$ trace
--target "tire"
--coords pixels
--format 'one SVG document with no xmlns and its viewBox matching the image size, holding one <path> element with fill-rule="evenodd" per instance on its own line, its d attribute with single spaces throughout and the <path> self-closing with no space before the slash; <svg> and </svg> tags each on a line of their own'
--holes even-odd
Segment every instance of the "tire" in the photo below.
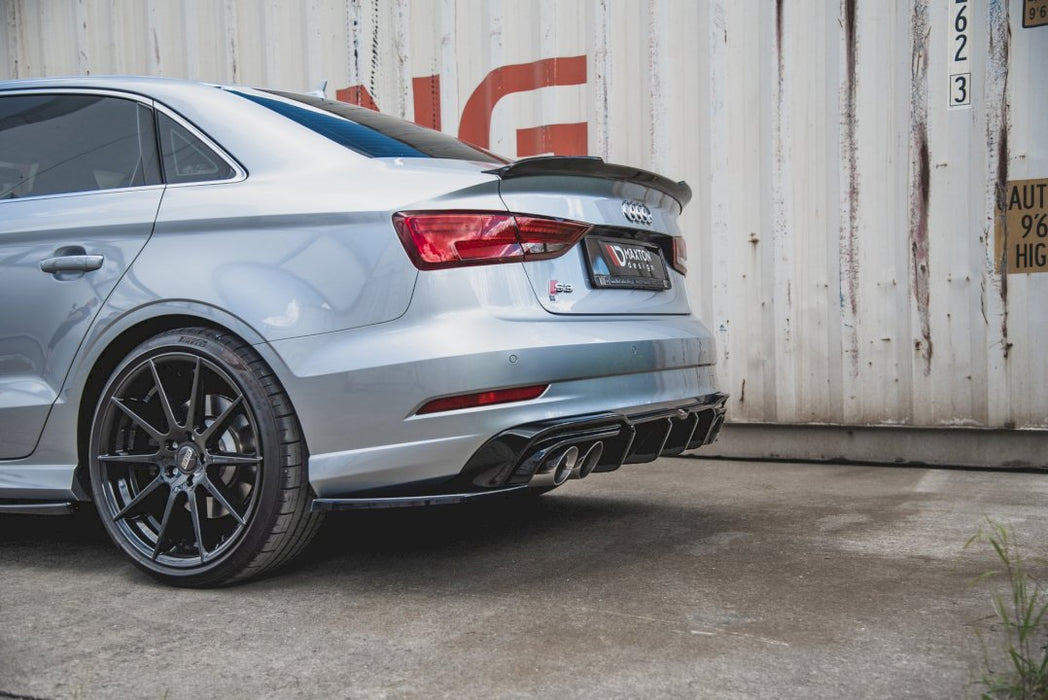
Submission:
<svg viewBox="0 0 1048 700">
<path fill-rule="evenodd" d="M 107 532 L 135 565 L 165 583 L 189 587 L 210 587 L 245 581 L 284 565 L 303 549 L 319 528 L 322 514 L 310 512 L 312 495 L 308 482 L 306 446 L 291 403 L 272 371 L 250 346 L 226 334 L 204 328 L 184 328 L 161 333 L 138 346 L 116 368 L 102 392 L 95 411 L 90 434 L 89 468 L 93 498 Z"/>
</svg>

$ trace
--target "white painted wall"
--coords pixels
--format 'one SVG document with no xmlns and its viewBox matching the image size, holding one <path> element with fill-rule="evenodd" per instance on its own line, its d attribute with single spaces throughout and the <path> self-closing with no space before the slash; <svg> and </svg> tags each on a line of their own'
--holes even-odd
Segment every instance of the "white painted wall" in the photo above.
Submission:
<svg viewBox="0 0 1048 700">
<path fill-rule="evenodd" d="M 490 72 L 503 66 L 585 56 L 585 82 L 506 95 L 493 107 L 489 143 L 494 151 L 516 156 L 518 128 L 586 123 L 589 153 L 688 180 L 696 195 L 683 220 L 691 254 L 689 283 L 696 307 L 716 332 L 733 421 L 1048 428 L 1048 273 L 1000 275 L 994 270 L 994 197 L 1007 180 L 1048 178 L 1048 27 L 1022 27 L 1023 0 L 967 0 L 965 31 L 971 93 L 970 108 L 947 109 L 956 43 L 956 0 L 843 0 L 827 3 L 760 0 L 180 0 L 0 0 L 0 79 L 66 74 L 142 73 L 304 90 L 328 80 L 328 92 L 363 84 L 384 112 L 414 118 L 413 78 L 440 75 L 441 127 L 456 135 L 469 98 Z"/>
</svg>

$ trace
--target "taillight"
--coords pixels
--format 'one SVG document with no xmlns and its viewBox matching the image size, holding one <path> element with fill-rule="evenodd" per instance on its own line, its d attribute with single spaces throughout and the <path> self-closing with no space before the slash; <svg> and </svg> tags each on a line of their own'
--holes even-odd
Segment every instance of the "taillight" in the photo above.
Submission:
<svg viewBox="0 0 1048 700">
<path fill-rule="evenodd" d="M 415 266 L 424 270 L 473 265 L 544 259 L 556 257 L 570 249 L 592 227 L 582 223 L 557 219 L 490 212 L 460 211 L 432 211 L 428 212 L 402 212 L 394 215 L 393 223 L 405 249 Z"/>
<path fill-rule="evenodd" d="M 548 384 L 530 386 L 473 393 L 441 398 L 430 401 L 417 410 L 415 414 L 424 414 L 493 405 L 504 403 L 531 400 L 539 397 L 549 388 Z"/>
<path fill-rule="evenodd" d="M 685 240 L 681 237 L 675 237 L 673 240 L 673 256 L 672 267 L 681 274 L 686 276 L 687 270 L 687 249 Z"/>
</svg>

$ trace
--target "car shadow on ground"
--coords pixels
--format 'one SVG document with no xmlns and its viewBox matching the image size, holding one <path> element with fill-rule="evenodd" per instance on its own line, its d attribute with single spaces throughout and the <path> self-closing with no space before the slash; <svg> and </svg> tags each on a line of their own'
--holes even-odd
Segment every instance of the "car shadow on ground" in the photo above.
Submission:
<svg viewBox="0 0 1048 700">
<path fill-rule="evenodd" d="M 518 584 L 548 576 L 552 572 L 576 571 L 586 578 L 598 578 L 630 561 L 629 567 L 650 565 L 666 557 L 679 557 L 682 550 L 715 534 L 745 527 L 745 514 L 697 505 L 664 505 L 646 500 L 643 496 L 579 495 L 564 493 L 534 497 L 508 498 L 455 506 L 329 514 L 320 533 L 302 557 L 285 570 L 286 586 L 322 573 L 350 585 L 359 577 L 361 584 L 379 579 L 427 584 L 438 578 L 448 583 L 472 577 L 492 580 L 511 569 Z"/>
<path fill-rule="evenodd" d="M 313 542 L 294 562 L 248 587 L 294 587 L 307 584 L 318 575 L 340 577 L 344 583 L 363 575 L 371 582 L 385 578 L 401 580 L 418 576 L 420 571 L 484 569 L 530 562 L 536 569 L 584 561 L 600 569 L 602 560 L 626 556 L 643 561 L 658 559 L 707 536 L 745 526 L 732 511 L 688 505 L 667 506 L 646 500 L 641 496 L 552 494 L 539 497 L 501 498 L 461 505 L 329 513 Z M 133 579 L 136 572 L 111 543 L 92 505 L 86 503 L 72 517 L 0 515 L 0 560 L 32 568 L 67 569 L 71 574 L 125 567 Z"/>
<path fill-rule="evenodd" d="M 36 549 L 42 547 L 54 547 L 58 550 L 69 548 L 100 548 L 111 545 L 96 512 L 91 503 L 84 503 L 71 515 L 0 515 L 0 551 L 4 552 L 21 547 Z"/>
</svg>

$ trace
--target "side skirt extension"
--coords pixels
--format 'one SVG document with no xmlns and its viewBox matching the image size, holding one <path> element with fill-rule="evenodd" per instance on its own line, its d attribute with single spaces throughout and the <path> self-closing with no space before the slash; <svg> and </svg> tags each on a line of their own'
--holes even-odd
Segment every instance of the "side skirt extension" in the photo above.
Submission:
<svg viewBox="0 0 1048 700">
<path fill-rule="evenodd" d="M 0 514 L 47 515 L 71 515 L 77 511 L 78 503 L 71 501 L 0 501 Z"/>
</svg>

